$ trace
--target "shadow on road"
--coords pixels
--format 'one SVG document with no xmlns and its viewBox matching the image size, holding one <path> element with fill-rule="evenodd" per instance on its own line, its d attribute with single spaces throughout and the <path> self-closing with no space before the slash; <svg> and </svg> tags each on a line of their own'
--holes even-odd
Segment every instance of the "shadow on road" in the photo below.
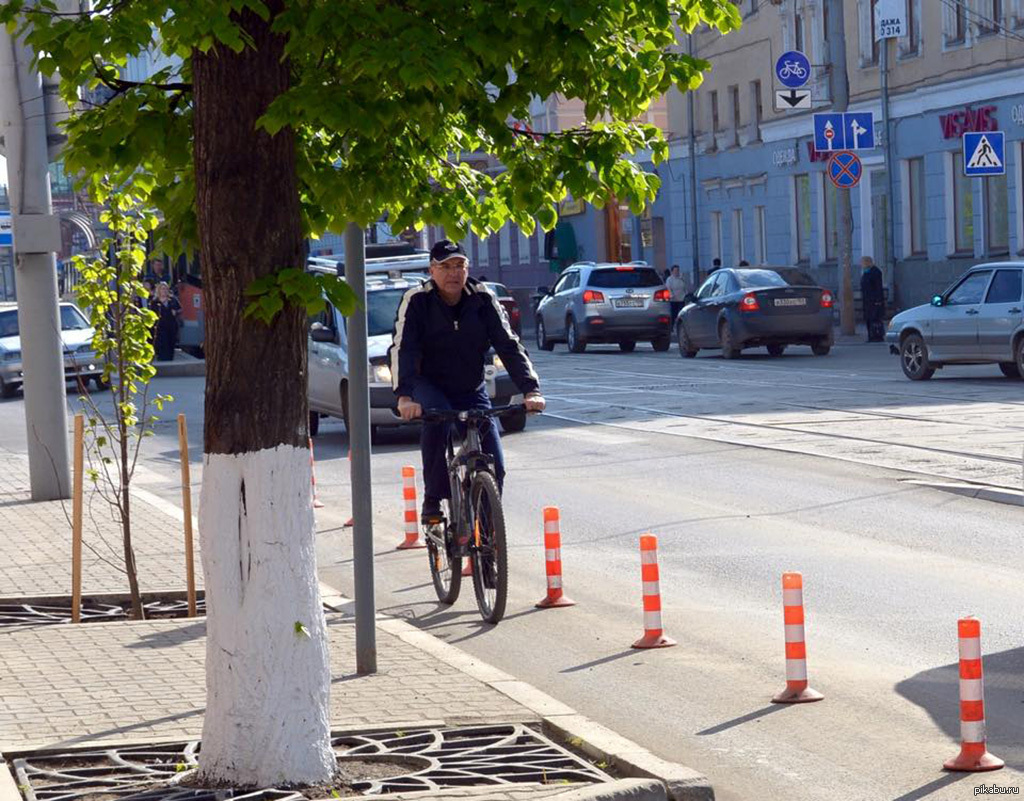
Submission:
<svg viewBox="0 0 1024 801">
<path fill-rule="evenodd" d="M 985 707 L 988 747 L 991 752 L 1005 761 L 1007 766 L 1019 769 L 1024 768 L 1024 647 L 984 656 Z M 958 663 L 954 663 L 924 671 L 896 685 L 895 689 L 903 697 L 922 708 L 950 739 L 950 753 L 937 755 L 938 761 L 955 756 L 959 748 L 960 734 L 959 711 L 959 674 Z M 900 797 L 906 801 L 922 797 L 918 794 Z"/>
<path fill-rule="evenodd" d="M 706 729 L 697 732 L 697 736 L 705 736 L 717 734 L 721 732 L 743 724 L 766 716 L 770 714 L 788 709 L 790 705 L 771 704 L 768 706 L 757 710 Z"/>
<path fill-rule="evenodd" d="M 928 783 L 916 789 L 897 797 L 892 801 L 918 801 L 941 789 L 968 778 L 975 774 L 959 773 L 956 774 L 948 773 L 935 780 Z"/>
<path fill-rule="evenodd" d="M 639 656 L 638 650 L 628 649 L 621 652 L 616 653 L 558 671 L 563 674 L 567 674 L 577 672 L 608 663 L 630 656 Z"/>
</svg>

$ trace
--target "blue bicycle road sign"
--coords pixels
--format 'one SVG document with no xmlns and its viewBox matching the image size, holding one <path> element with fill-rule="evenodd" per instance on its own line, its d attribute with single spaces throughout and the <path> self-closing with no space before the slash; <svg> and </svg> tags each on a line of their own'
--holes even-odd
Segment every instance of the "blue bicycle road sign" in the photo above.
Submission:
<svg viewBox="0 0 1024 801">
<path fill-rule="evenodd" d="M 776 60 L 775 71 L 778 81 L 788 88 L 799 88 L 803 86 L 809 81 L 811 69 L 809 60 L 805 54 L 799 51 L 787 51 Z"/>
<path fill-rule="evenodd" d="M 828 163 L 828 172 L 830 180 L 838 188 L 848 189 L 857 186 L 863 173 L 863 168 L 861 160 L 855 153 L 844 151 L 834 154 Z"/>
</svg>

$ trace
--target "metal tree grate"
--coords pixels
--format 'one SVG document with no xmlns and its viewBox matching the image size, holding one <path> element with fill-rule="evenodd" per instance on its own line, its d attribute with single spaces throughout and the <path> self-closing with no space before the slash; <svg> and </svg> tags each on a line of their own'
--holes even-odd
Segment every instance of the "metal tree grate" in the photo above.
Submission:
<svg viewBox="0 0 1024 801">
<path fill-rule="evenodd" d="M 22 627 L 57 624 L 68 624 L 72 622 L 71 604 L 53 604 L 0 603 L 0 627 Z M 114 604 L 103 604 L 83 601 L 81 608 L 81 622 L 103 622 L 129 619 L 129 614 L 124 607 Z M 156 600 L 143 603 L 147 618 L 173 618 L 187 616 L 188 606 L 186 600 Z M 201 596 L 197 601 L 197 614 L 205 614 L 205 601 Z"/>
<path fill-rule="evenodd" d="M 405 792 L 438 791 L 445 788 L 536 783 L 560 784 L 599 783 L 611 780 L 607 774 L 521 723 L 467 728 L 409 730 L 355 735 L 336 735 L 331 741 L 340 761 L 388 756 L 405 758 L 411 767 L 397 768 L 395 777 L 351 782 L 353 790 L 368 796 Z M 210 790 L 166 785 L 174 777 L 197 766 L 198 741 L 165 745 L 100 749 L 74 753 L 30 755 L 13 760 L 13 768 L 26 801 L 80 801 L 92 797 L 125 801 L 299 801 L 310 798 L 300 792 L 270 788 L 256 791 Z"/>
</svg>

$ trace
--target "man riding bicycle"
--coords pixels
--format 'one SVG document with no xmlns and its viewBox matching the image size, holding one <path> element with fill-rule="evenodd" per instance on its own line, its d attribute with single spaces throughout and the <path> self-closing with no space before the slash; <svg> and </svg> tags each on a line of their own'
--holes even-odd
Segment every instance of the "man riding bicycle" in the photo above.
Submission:
<svg viewBox="0 0 1024 801">
<path fill-rule="evenodd" d="M 511 328 L 506 313 L 494 295 L 481 283 L 468 277 L 469 260 L 460 244 L 441 239 L 430 250 L 430 280 L 406 293 L 398 309 L 393 343 L 389 351 L 393 389 L 398 397 L 398 412 L 406 422 L 421 417 L 425 409 L 469 410 L 491 407 L 484 376 L 485 356 L 493 346 L 523 396 L 527 411 L 543 411 L 546 403 L 539 390 L 539 379 L 522 344 Z M 450 496 L 445 452 L 447 423 L 425 421 L 421 436 L 424 488 L 422 518 L 425 525 L 438 523 L 441 517 L 440 502 Z M 501 489 L 505 471 L 500 438 L 495 421 L 490 418 L 480 429 L 482 449 L 494 459 L 495 477 Z"/>
</svg>

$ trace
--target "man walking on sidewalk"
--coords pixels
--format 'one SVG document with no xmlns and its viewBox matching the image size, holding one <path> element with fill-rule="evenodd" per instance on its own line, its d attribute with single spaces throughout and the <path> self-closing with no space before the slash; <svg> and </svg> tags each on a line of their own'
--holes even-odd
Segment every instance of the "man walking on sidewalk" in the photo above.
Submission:
<svg viewBox="0 0 1024 801">
<path fill-rule="evenodd" d="M 867 342 L 880 342 L 884 340 L 884 327 L 883 323 L 885 306 L 883 276 L 881 271 L 874 263 L 870 256 L 864 256 L 861 261 L 863 271 L 860 284 L 864 319 L 866 324 L 868 336 Z"/>
<path fill-rule="evenodd" d="M 670 293 L 670 314 L 673 327 L 678 314 L 685 304 L 684 298 L 689 290 L 688 282 L 680 276 L 680 267 L 676 264 L 671 267 L 670 274 L 665 281 L 666 286 Z"/>
</svg>

